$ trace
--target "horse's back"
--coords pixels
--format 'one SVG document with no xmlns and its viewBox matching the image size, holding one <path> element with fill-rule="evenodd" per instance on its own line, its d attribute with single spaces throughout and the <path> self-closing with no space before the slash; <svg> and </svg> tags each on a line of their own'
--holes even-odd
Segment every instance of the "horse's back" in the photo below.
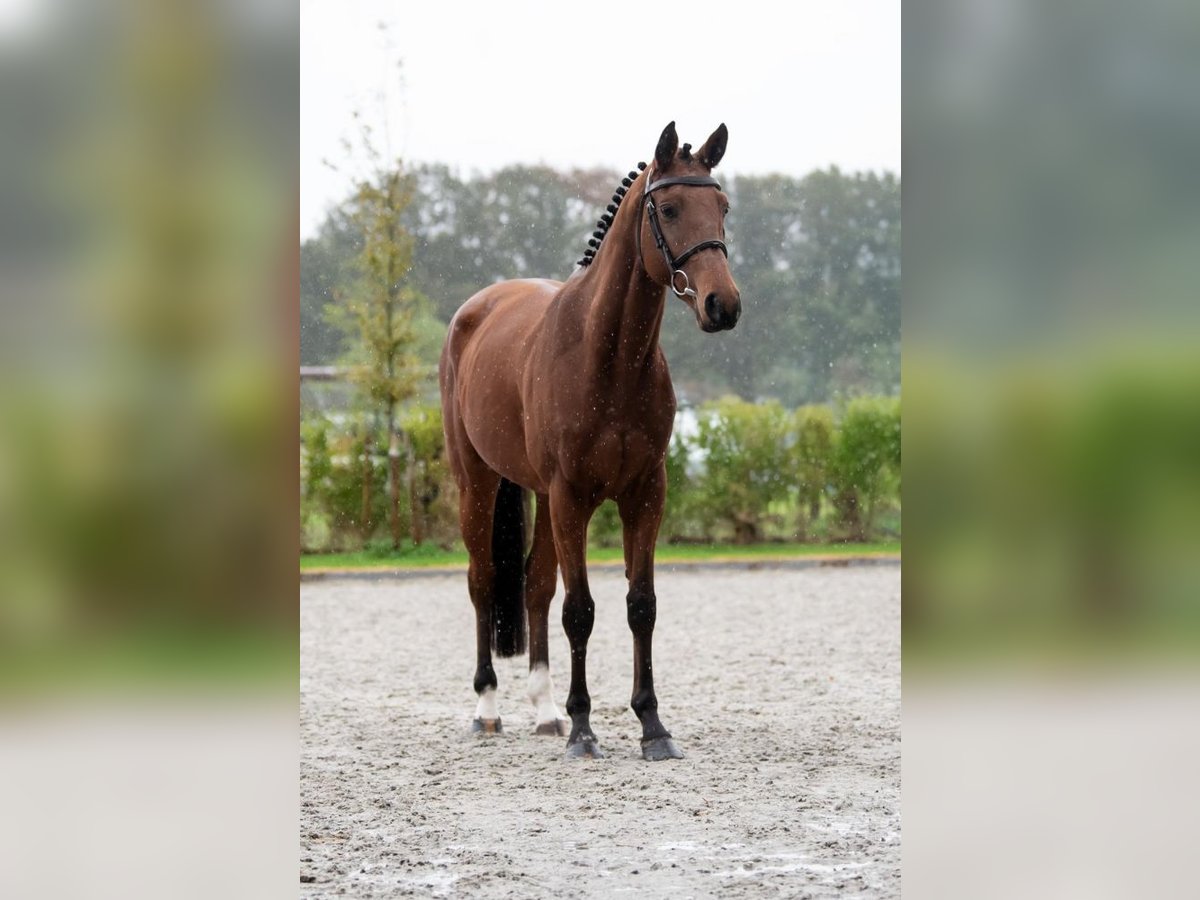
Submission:
<svg viewBox="0 0 1200 900">
<path fill-rule="evenodd" d="M 451 319 L 443 355 L 443 367 L 448 362 L 455 364 L 460 363 L 469 347 L 495 343 L 500 346 L 528 340 L 535 325 L 541 320 L 547 306 L 563 283 L 547 279 L 523 279 L 498 282 L 476 293 L 463 304 Z"/>
<path fill-rule="evenodd" d="M 524 279 L 499 282 L 481 290 L 466 301 L 451 319 L 439 369 L 444 422 L 449 443 L 466 438 L 473 449 L 493 470 L 526 487 L 534 487 L 532 472 L 524 453 L 524 416 L 520 389 L 522 372 L 534 338 L 549 305 L 563 283 L 547 279 Z"/>
</svg>

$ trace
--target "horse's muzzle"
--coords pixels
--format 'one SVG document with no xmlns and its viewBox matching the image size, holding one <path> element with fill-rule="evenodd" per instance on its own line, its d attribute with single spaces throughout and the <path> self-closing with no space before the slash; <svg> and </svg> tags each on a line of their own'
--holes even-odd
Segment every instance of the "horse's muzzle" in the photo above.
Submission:
<svg viewBox="0 0 1200 900">
<path fill-rule="evenodd" d="M 707 322 L 701 324 L 702 330 L 712 333 L 734 328 L 740 316 L 741 310 L 740 297 L 734 297 L 730 303 L 723 302 L 716 292 L 710 292 L 705 298 L 704 311 Z"/>
</svg>

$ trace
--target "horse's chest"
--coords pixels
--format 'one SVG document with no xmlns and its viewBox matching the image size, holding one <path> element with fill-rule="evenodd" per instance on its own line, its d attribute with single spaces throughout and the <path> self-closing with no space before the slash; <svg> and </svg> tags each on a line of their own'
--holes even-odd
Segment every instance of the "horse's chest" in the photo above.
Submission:
<svg viewBox="0 0 1200 900">
<path fill-rule="evenodd" d="M 574 442 L 573 452 L 569 454 L 576 464 L 567 466 L 574 469 L 572 480 L 582 483 L 590 482 L 605 493 L 616 493 L 638 478 L 649 468 L 658 464 L 664 454 L 669 431 L 664 438 L 650 429 L 639 427 L 602 427 L 589 433 L 580 434 Z"/>
</svg>

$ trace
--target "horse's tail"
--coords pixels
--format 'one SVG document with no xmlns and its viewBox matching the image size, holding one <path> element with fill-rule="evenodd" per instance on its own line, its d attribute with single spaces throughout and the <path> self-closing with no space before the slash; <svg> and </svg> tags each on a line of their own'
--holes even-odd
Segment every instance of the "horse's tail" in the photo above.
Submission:
<svg viewBox="0 0 1200 900">
<path fill-rule="evenodd" d="M 492 546 L 495 576 L 492 610 L 492 648 L 500 658 L 520 655 L 526 651 L 526 620 L 524 596 L 525 570 L 525 523 L 524 490 L 518 485 L 502 477 L 496 499 L 493 526 Z"/>
</svg>

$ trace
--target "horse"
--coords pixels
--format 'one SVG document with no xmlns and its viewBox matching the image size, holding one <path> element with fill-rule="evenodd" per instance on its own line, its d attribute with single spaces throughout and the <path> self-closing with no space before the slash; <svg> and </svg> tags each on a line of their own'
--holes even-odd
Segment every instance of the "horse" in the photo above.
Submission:
<svg viewBox="0 0 1200 900">
<path fill-rule="evenodd" d="M 567 280 L 526 279 L 497 282 L 472 296 L 453 315 L 438 366 L 447 459 L 458 488 L 461 532 L 469 557 L 467 580 L 476 626 L 475 732 L 502 732 L 492 660 L 529 653 L 528 695 L 536 710 L 536 734 L 567 736 L 568 758 L 599 758 L 604 755 L 589 722 L 591 703 L 586 680 L 586 656 L 596 608 L 588 585 L 586 542 L 589 519 L 604 499 L 615 499 L 622 521 L 628 620 L 634 643 L 634 675 L 631 707 L 642 725 L 641 754 L 647 761 L 684 758 L 658 714 L 651 653 L 655 621 L 654 552 L 666 495 L 665 463 L 677 402 L 659 337 L 668 289 L 689 306 L 703 333 L 733 329 L 741 313 L 740 294 L 730 272 L 724 225 L 730 202 L 711 173 L 725 153 L 729 133 L 723 122 L 696 152 L 679 141 L 673 121 L 661 132 L 650 167 L 643 163 L 622 180 L 577 266 Z M 569 723 L 558 714 L 549 673 L 548 615 L 560 565 L 565 591 L 561 620 L 570 646 Z M 527 494 L 537 496 L 532 537 L 525 555 Z"/>
</svg>

